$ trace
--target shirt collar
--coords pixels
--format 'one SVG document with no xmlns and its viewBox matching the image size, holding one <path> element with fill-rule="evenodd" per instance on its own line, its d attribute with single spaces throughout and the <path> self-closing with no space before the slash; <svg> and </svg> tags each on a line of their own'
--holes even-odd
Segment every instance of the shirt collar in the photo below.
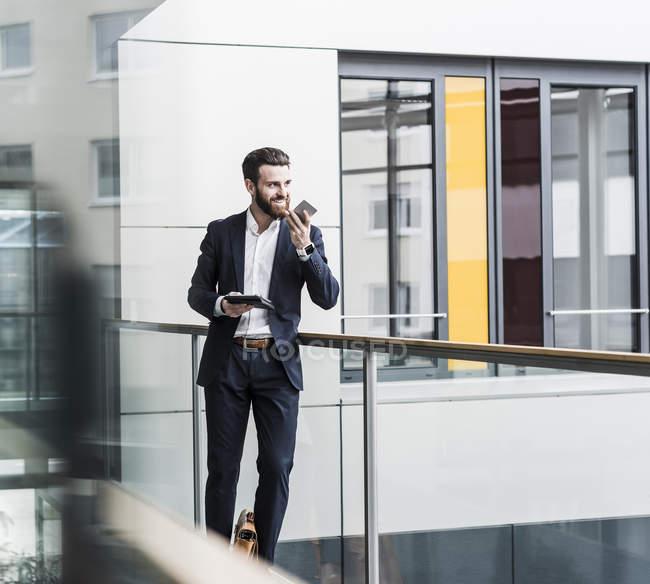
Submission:
<svg viewBox="0 0 650 584">
<path fill-rule="evenodd" d="M 246 224 L 247 230 L 251 232 L 254 236 L 259 236 L 259 226 L 256 221 L 249 206 L 246 215 Z M 272 221 L 267 229 L 272 231 L 276 230 L 279 226 L 280 222 L 280 218 L 279 218 Z"/>
</svg>

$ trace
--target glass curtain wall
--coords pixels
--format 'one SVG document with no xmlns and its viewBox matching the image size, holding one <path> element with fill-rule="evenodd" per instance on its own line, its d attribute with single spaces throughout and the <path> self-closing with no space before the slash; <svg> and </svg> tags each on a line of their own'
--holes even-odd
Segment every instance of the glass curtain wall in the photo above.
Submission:
<svg viewBox="0 0 650 584">
<path fill-rule="evenodd" d="M 469 342 L 489 342 L 488 204 L 486 79 L 483 75 L 467 76 L 445 75 L 446 68 L 422 67 L 419 80 L 341 78 L 342 235 L 344 251 L 344 329 L 345 333 L 445 339 Z M 483 364 L 455 361 L 439 361 L 427 376 L 466 375 L 485 369 Z M 381 367 L 431 365 L 431 360 L 412 357 L 402 359 L 381 357 Z M 359 364 L 346 357 L 345 367 L 358 370 Z M 436 196 L 432 179 L 437 172 L 444 182 L 438 182 Z M 473 70 L 483 72 L 482 66 L 473 65 Z M 436 128 L 433 119 L 439 119 L 440 128 Z M 448 68 L 463 71 L 461 66 Z"/>
<path fill-rule="evenodd" d="M 507 344 L 528 345 L 543 345 L 542 243 L 541 222 L 541 188 L 539 79 L 500 79 L 501 148 L 501 215 L 503 294 L 503 342 Z"/>
<path fill-rule="evenodd" d="M 344 304 L 345 310 L 344 331 L 349 334 L 410 337 L 431 339 L 436 337 L 436 322 L 433 317 L 416 315 L 434 313 L 432 153 L 432 83 L 401 80 L 341 79 L 341 135 L 343 188 L 343 244 L 346 251 L 344 266 Z M 381 362 L 385 366 L 412 366 L 431 364 L 430 360 L 412 357 Z M 347 358 L 348 365 L 358 367 L 351 358 Z"/>
<path fill-rule="evenodd" d="M 646 351 L 648 342 L 647 287 L 646 145 L 645 96 L 646 73 L 641 67 L 542 63 L 536 64 L 505 60 L 494 63 L 500 102 L 497 132 L 498 164 L 501 173 L 497 230 L 499 273 L 500 338 L 504 343 L 621 351 Z"/>
<path fill-rule="evenodd" d="M 489 342 L 488 305 L 487 195 L 486 158 L 485 79 L 466 77 L 445 77 L 446 160 L 446 174 L 447 256 L 449 340 L 465 342 Z M 450 371 L 484 369 L 486 364 L 466 361 L 450 360 L 448 366 Z"/>
<path fill-rule="evenodd" d="M 578 87 L 552 86 L 551 91 L 551 125 L 553 212 L 553 262 L 555 310 L 573 313 L 555 315 L 555 345 L 565 347 L 634 351 L 638 350 L 638 315 L 629 313 L 574 313 L 580 310 L 637 309 L 638 271 L 636 211 L 635 198 L 636 193 L 635 96 L 633 89 L 622 87 Z"/>
</svg>

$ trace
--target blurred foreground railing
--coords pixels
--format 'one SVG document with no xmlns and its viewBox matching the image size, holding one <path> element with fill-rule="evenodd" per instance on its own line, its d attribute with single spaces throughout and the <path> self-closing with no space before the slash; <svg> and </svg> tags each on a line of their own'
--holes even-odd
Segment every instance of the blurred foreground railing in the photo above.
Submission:
<svg viewBox="0 0 650 584">
<path fill-rule="evenodd" d="M 235 551 L 230 551 L 227 543 L 220 537 L 210 533 L 203 536 L 189 525 L 182 524 L 178 519 L 113 483 L 100 481 L 92 485 L 96 493 L 98 517 L 102 530 L 126 545 L 130 553 L 126 557 L 139 554 L 159 573 L 179 584 L 211 584 L 215 582 L 246 582 L 262 584 L 277 582 L 300 582 L 297 578 L 284 573 L 278 568 L 271 568 L 263 562 L 254 562 Z M 136 581 L 145 581 L 135 568 L 130 576 Z M 114 566 L 115 571 L 123 570 L 129 566 Z"/>
</svg>

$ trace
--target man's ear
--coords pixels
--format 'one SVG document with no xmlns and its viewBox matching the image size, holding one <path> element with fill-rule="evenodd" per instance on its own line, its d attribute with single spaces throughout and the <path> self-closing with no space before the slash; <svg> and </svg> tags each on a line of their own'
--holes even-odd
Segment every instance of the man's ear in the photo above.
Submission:
<svg viewBox="0 0 650 584">
<path fill-rule="evenodd" d="M 256 189 L 255 185 L 251 179 L 245 178 L 245 186 L 247 190 L 251 196 L 255 196 L 256 190 Z"/>
</svg>

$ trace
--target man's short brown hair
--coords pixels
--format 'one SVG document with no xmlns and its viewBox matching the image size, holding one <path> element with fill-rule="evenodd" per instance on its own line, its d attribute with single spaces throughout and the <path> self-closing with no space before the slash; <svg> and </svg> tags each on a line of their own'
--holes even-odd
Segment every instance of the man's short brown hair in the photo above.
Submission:
<svg viewBox="0 0 650 584">
<path fill-rule="evenodd" d="M 242 164 L 242 169 L 244 177 L 250 179 L 256 186 L 259 178 L 259 169 L 261 165 L 282 166 L 290 166 L 290 160 L 288 155 L 280 149 L 272 147 L 264 147 L 250 152 L 245 158 Z"/>
</svg>

